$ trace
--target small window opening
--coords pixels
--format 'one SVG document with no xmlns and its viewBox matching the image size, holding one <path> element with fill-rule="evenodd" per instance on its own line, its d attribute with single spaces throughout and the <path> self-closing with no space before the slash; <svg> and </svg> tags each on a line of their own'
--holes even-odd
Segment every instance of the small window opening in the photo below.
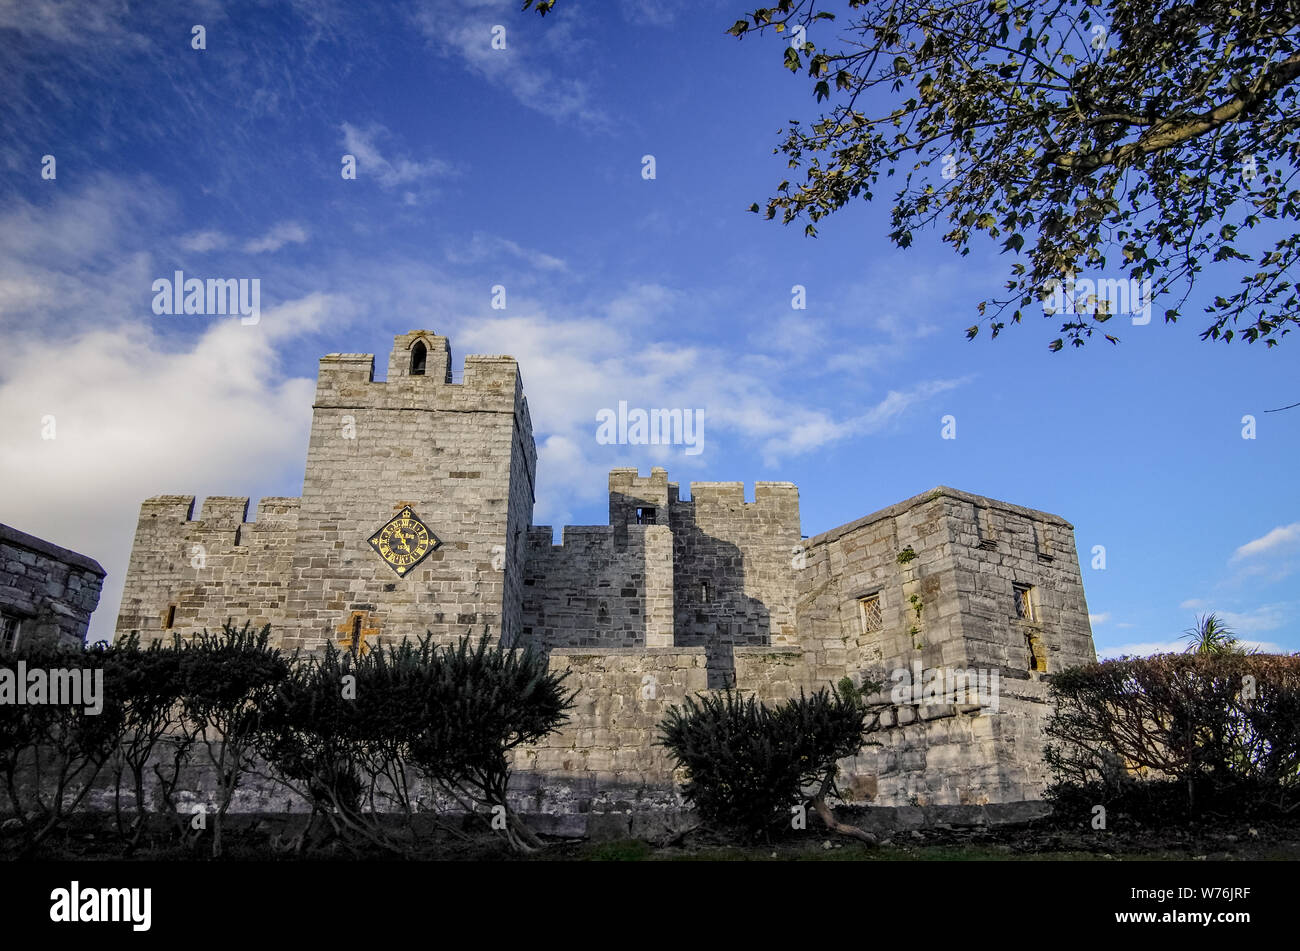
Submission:
<svg viewBox="0 0 1300 951">
<path fill-rule="evenodd" d="M 879 595 L 872 595 L 859 599 L 860 612 L 863 634 L 877 633 L 883 629 L 883 618 Z"/>
<path fill-rule="evenodd" d="M 410 370 L 410 375 L 415 376 L 425 375 L 427 355 L 427 349 L 425 345 L 422 341 L 417 341 L 412 348 L 412 352 Z"/>
<path fill-rule="evenodd" d="M 635 524 L 655 524 L 656 509 L 652 507 L 638 507 L 635 511 Z"/>
<path fill-rule="evenodd" d="M 1016 584 L 1014 588 L 1016 604 L 1017 619 L 1029 621 L 1036 621 L 1032 595 L 1032 586 Z"/>
<path fill-rule="evenodd" d="M 352 632 L 352 643 L 357 646 L 360 642 L 362 622 L 362 618 L 360 614 L 353 615 Z"/>
<path fill-rule="evenodd" d="M 164 626 L 165 629 L 172 629 L 174 626 L 176 609 L 176 605 L 169 605 Z"/>
<path fill-rule="evenodd" d="M 13 650 L 17 647 L 20 625 L 20 618 L 9 614 L 0 614 L 0 652 Z"/>
<path fill-rule="evenodd" d="M 701 603 L 710 603 L 710 587 L 708 581 L 703 581 L 701 584 Z"/>
</svg>

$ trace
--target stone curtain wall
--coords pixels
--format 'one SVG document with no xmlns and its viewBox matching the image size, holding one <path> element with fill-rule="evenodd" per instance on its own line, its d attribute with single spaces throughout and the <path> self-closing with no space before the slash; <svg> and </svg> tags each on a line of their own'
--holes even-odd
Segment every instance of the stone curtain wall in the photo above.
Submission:
<svg viewBox="0 0 1300 951">
<path fill-rule="evenodd" d="M 662 648 L 640 649 L 553 649 L 548 660 L 553 671 L 571 670 L 565 687 L 578 692 L 567 724 L 538 745 L 516 751 L 514 787 L 521 808 L 535 815 L 556 815 L 588 811 L 592 802 L 611 795 L 628 800 L 627 808 L 656 810 L 681 806 L 673 781 L 671 756 L 657 744 L 658 725 L 669 707 L 707 689 L 706 657 L 703 648 Z"/>
<path fill-rule="evenodd" d="M 0 523 L 0 610 L 20 619 L 19 642 L 46 641 L 76 646 L 84 642 L 90 617 L 99 601 L 105 571 L 96 561 Z"/>
<path fill-rule="evenodd" d="M 238 624 L 251 620 L 255 626 L 281 623 L 293 558 L 299 499 L 266 497 L 260 501 L 255 521 L 247 521 L 248 497 L 211 497 L 204 501 L 198 520 L 193 519 L 194 496 L 159 496 L 143 502 L 116 628 L 119 637 L 138 631 L 144 643 L 158 637 L 188 636 L 206 629 L 216 631 L 229 616 Z M 175 607 L 172 629 L 165 628 L 170 607 Z"/>
<path fill-rule="evenodd" d="M 673 633 L 672 537 L 668 527 L 657 525 L 626 525 L 624 546 L 616 545 L 614 529 L 608 526 L 566 526 L 562 545 L 552 545 L 552 530 L 548 525 L 529 530 L 522 624 L 522 641 L 546 648 L 583 648 L 672 647 Z"/>
</svg>

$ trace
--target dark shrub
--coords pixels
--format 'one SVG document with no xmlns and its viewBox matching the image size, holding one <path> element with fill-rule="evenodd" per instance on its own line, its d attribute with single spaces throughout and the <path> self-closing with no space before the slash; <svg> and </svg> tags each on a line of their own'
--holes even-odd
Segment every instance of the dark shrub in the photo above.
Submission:
<svg viewBox="0 0 1300 951">
<path fill-rule="evenodd" d="M 865 744 L 869 721 L 874 728 L 873 710 L 862 702 L 859 693 L 846 684 L 837 693 L 827 689 L 770 707 L 731 692 L 686 699 L 682 707 L 671 706 L 660 726 L 661 742 L 687 774 L 683 792 L 706 822 L 751 838 L 768 837 L 774 830 L 791 822 L 791 808 L 810 799 L 820 803 L 826 794 L 833 793 L 838 760 L 858 753 Z M 805 787 L 817 787 L 817 793 L 805 794 Z"/>
<path fill-rule="evenodd" d="M 27 703 L 16 703 L 16 694 L 0 705 L 0 773 L 14 817 L 20 820 L 26 849 L 31 849 L 55 831 L 69 812 L 82 803 L 117 746 L 122 728 L 122 705 L 111 696 L 103 673 L 115 649 L 100 643 L 84 649 L 54 646 L 34 640 L 0 656 L 5 691 L 23 691 Z M 68 687 L 75 678 L 82 703 L 54 703 L 53 684 L 56 677 Z M 29 702 L 39 696 L 26 693 L 33 673 L 45 678 L 47 690 L 41 702 Z M 91 692 L 82 691 L 84 673 L 91 676 Z M 99 691 L 92 707 L 90 693 Z"/>
<path fill-rule="evenodd" d="M 410 691 L 411 711 L 420 727 L 412 739 L 409 757 L 432 781 L 466 807 L 483 806 L 494 812 L 494 829 L 503 833 L 514 849 L 526 851 L 540 847 L 540 841 L 508 807 L 506 793 L 510 775 L 509 753 L 516 747 L 538 741 L 557 729 L 566 719 L 575 694 L 565 690 L 562 683 L 569 675 L 551 672 L 546 657 L 530 649 L 512 651 L 489 645 L 486 635 L 473 648 L 469 637 L 462 638 L 457 646 L 434 647 L 430 635 L 417 648 L 422 664 L 422 676 Z"/>
<path fill-rule="evenodd" d="M 291 661 L 277 648 L 269 646 L 270 625 L 254 631 L 248 622 L 238 629 L 228 620 L 219 634 L 204 633 L 180 645 L 180 672 L 183 741 L 192 742 L 204 752 L 215 773 L 217 804 L 214 814 L 212 855 L 217 858 L 222 854 L 222 824 L 243 775 L 253 768 L 260 713 L 290 673 Z"/>
</svg>

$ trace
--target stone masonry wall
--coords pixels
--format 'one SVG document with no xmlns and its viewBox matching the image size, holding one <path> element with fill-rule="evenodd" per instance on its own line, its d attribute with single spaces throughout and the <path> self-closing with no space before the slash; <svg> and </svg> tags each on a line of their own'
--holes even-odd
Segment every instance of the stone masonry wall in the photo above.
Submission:
<svg viewBox="0 0 1300 951">
<path fill-rule="evenodd" d="M 550 526 L 533 528 L 528 535 L 522 616 L 523 641 L 546 648 L 559 647 L 672 647 L 673 614 L 672 538 L 668 527 L 659 525 L 626 525 L 625 544 L 617 547 L 612 526 L 566 526 L 562 545 L 553 545 Z"/>
<path fill-rule="evenodd" d="M 789 646 L 797 643 L 795 573 L 792 556 L 801 538 L 797 488 L 791 483 L 757 482 L 754 502 L 745 502 L 743 482 L 726 483 L 691 483 L 691 500 L 681 501 L 675 483 L 669 486 L 669 520 L 674 542 L 675 643 L 679 646 L 705 646 L 710 656 L 710 686 L 723 686 L 735 680 L 734 646 Z"/>
<path fill-rule="evenodd" d="M 439 643 L 449 643 L 468 633 L 501 636 L 504 623 L 517 623 L 515 588 L 522 583 L 520 560 L 502 556 L 521 545 L 524 526 L 531 520 L 531 489 L 536 456 L 516 361 L 509 357 L 471 356 L 466 359 L 463 384 L 450 384 L 433 369 L 442 359 L 438 346 L 430 345 L 431 363 L 425 375 L 413 377 L 401 355 L 389 361 L 396 378 L 374 382 L 372 355 L 336 354 L 322 358 L 304 485 L 290 593 L 286 607 L 286 646 L 314 647 L 345 634 L 355 617 L 368 639 L 390 640 L 432 632 Z M 443 544 L 403 577 L 378 558 L 366 540 L 407 504 Z M 394 350 L 405 354 L 418 333 L 398 338 Z"/>
<path fill-rule="evenodd" d="M 143 502 L 116 628 L 118 637 L 139 631 L 143 642 L 176 634 L 188 636 L 205 629 L 216 630 L 230 616 L 238 625 L 250 620 L 255 626 L 280 624 L 291 571 L 299 499 L 267 497 L 260 501 L 255 521 L 247 521 L 248 497 L 211 497 L 204 501 L 199 519 L 193 519 L 194 496 L 159 496 Z"/>
<path fill-rule="evenodd" d="M 799 630 L 814 684 L 821 686 L 845 675 L 885 682 L 881 697 L 889 696 L 897 669 L 982 669 L 999 672 L 998 712 L 956 702 L 895 705 L 882 722 L 888 726 L 856 761 L 845 763 L 849 788 L 882 804 L 977 804 L 1039 797 L 1046 775 L 1042 762 L 1042 720 L 1047 711 L 1045 675 L 1062 667 L 1095 659 L 1071 526 L 1057 517 L 941 487 L 806 541 L 806 567 L 799 572 Z M 1017 618 L 1016 584 L 1028 586 L 1036 611 L 1033 621 Z M 882 620 L 878 630 L 867 630 L 860 599 L 878 597 Z M 899 555 L 910 547 L 914 557 L 900 564 Z"/>
<path fill-rule="evenodd" d="M 84 643 L 90 616 L 98 603 L 105 571 L 96 561 L 0 523 L 0 610 L 19 622 L 18 642 L 44 641 L 74 646 Z"/>
<path fill-rule="evenodd" d="M 571 670 L 565 687 L 578 691 L 568 724 L 540 744 L 518 750 L 513 761 L 517 772 L 512 782 L 520 805 L 535 816 L 588 810 L 592 801 L 616 791 L 629 800 L 628 808 L 665 809 L 680 807 L 681 800 L 674 786 L 672 762 L 666 750 L 657 745 L 659 723 L 670 706 L 706 689 L 706 657 L 702 648 L 667 648 L 635 649 L 599 648 L 551 651 L 549 662 L 553 671 Z"/>
</svg>

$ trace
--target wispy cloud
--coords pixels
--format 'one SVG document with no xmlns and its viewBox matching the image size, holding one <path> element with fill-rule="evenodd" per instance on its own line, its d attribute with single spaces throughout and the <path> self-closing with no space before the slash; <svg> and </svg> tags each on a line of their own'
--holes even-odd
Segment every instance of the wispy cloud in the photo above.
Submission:
<svg viewBox="0 0 1300 951">
<path fill-rule="evenodd" d="M 608 115 L 595 103 L 588 81 L 560 71 L 557 65 L 587 62 L 579 53 L 586 42 L 576 26 L 580 21 L 569 11 L 559 10 L 544 19 L 519 18 L 516 0 L 461 0 L 454 2 L 426 0 L 411 13 L 414 23 L 436 49 L 459 60 L 469 71 L 514 97 L 520 104 L 557 120 L 573 120 L 592 127 L 608 124 Z M 493 48 L 495 27 L 505 27 L 505 48 Z"/>
<path fill-rule="evenodd" d="M 380 148 L 380 141 L 393 138 L 391 134 L 383 125 L 371 124 L 364 128 L 345 122 L 340 125 L 343 148 L 357 159 L 357 179 L 362 180 L 373 178 L 383 188 L 390 189 L 414 185 L 428 179 L 452 174 L 453 168 L 449 163 L 434 157 L 419 160 L 400 154 L 385 155 Z"/>
<path fill-rule="evenodd" d="M 1146 642 L 1132 642 L 1118 645 L 1098 646 L 1097 651 L 1098 658 L 1102 660 L 1117 658 L 1123 656 L 1149 656 L 1162 653 L 1180 653 L 1186 648 L 1186 643 L 1179 641 L 1148 641 Z"/>
<path fill-rule="evenodd" d="M 1232 557 L 1232 561 L 1289 551 L 1300 546 L 1300 521 L 1284 526 L 1276 527 L 1264 535 L 1248 542 L 1237 548 Z"/>
<path fill-rule="evenodd" d="M 213 230 L 204 230 L 190 233 L 182 236 L 179 240 L 180 247 L 187 252 L 200 253 L 205 253 L 226 248 L 231 242 L 230 236 L 221 231 Z"/>
<path fill-rule="evenodd" d="M 511 257 L 538 271 L 549 272 L 563 272 L 569 268 L 563 259 L 542 251 L 527 248 L 512 240 L 497 236 L 476 232 L 469 241 L 455 245 L 448 250 L 447 259 L 454 264 L 473 264 L 499 260 L 504 257 Z"/>
<path fill-rule="evenodd" d="M 247 241 L 243 246 L 243 250 L 248 253 L 274 252 L 291 243 L 305 243 L 309 236 L 307 231 L 301 224 L 294 222 L 286 222 L 277 225 L 261 237 Z"/>
</svg>

